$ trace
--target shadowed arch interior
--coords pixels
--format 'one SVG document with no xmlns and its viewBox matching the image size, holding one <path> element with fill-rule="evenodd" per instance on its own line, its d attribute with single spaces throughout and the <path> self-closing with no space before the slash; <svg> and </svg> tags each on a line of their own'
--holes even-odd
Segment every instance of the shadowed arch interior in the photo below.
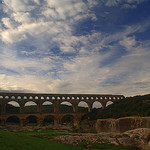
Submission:
<svg viewBox="0 0 150 150">
<path fill-rule="evenodd" d="M 7 118 L 6 121 L 7 124 L 19 124 L 20 122 L 19 118 L 16 116 L 11 116 Z"/>
<path fill-rule="evenodd" d="M 87 113 L 88 111 L 88 104 L 86 102 L 82 101 L 81 100 L 78 104 L 78 112 Z"/>
<path fill-rule="evenodd" d="M 29 101 L 25 103 L 24 108 L 24 113 L 33 113 L 37 112 L 37 104 L 36 103 L 32 101 Z"/>
<path fill-rule="evenodd" d="M 54 112 L 54 108 L 53 103 L 49 101 L 45 101 L 42 105 L 41 108 L 41 112 L 44 113 L 53 113 Z"/>
<path fill-rule="evenodd" d="M 59 106 L 59 112 L 62 113 L 73 113 L 73 107 L 71 103 L 67 101 L 62 102 Z"/>
<path fill-rule="evenodd" d="M 32 115 L 31 115 L 27 117 L 25 121 L 26 125 L 37 125 L 37 117 Z"/>
<path fill-rule="evenodd" d="M 43 125 L 49 125 L 54 124 L 54 117 L 50 115 L 49 115 L 45 117 L 43 121 Z"/>
<path fill-rule="evenodd" d="M 66 125 L 73 125 L 74 123 L 74 117 L 71 115 L 65 115 L 61 120 L 61 124 Z"/>
<path fill-rule="evenodd" d="M 19 103 L 18 103 L 15 101 L 9 101 L 6 105 L 6 113 L 8 113 L 15 114 L 20 112 L 20 107 Z"/>
</svg>

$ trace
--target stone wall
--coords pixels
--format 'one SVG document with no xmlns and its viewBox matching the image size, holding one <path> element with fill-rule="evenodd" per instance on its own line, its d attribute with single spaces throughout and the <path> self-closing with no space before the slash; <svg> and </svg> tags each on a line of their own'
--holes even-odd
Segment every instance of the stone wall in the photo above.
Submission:
<svg viewBox="0 0 150 150">
<path fill-rule="evenodd" d="M 150 117 L 123 117 L 125 118 L 113 119 L 98 119 L 95 124 L 95 130 L 98 132 L 96 133 L 105 132 L 122 132 L 134 129 L 141 128 L 150 128 Z"/>
</svg>

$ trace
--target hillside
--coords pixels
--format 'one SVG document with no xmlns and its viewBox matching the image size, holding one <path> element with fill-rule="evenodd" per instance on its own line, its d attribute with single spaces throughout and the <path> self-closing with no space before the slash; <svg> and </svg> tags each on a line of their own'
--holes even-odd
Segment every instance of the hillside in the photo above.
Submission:
<svg viewBox="0 0 150 150">
<path fill-rule="evenodd" d="M 87 115 L 92 120 L 98 119 L 113 118 L 117 118 L 131 116 L 150 116 L 150 94 L 142 96 L 140 96 L 128 97 L 122 100 L 117 102 L 117 103 L 110 105 L 104 109 L 93 109 L 93 111 Z"/>
</svg>

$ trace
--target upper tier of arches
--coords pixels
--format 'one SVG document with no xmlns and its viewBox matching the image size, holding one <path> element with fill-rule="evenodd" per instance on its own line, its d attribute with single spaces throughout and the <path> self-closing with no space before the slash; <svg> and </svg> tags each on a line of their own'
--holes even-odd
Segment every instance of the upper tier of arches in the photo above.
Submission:
<svg viewBox="0 0 150 150">
<path fill-rule="evenodd" d="M 51 105 L 51 107 L 53 107 L 54 112 L 59 112 L 61 106 L 63 103 L 63 105 L 68 103 L 71 107 L 72 105 L 73 112 L 78 112 L 81 104 L 86 104 L 86 106 L 89 112 L 94 108 L 96 108 L 98 104 L 99 106 L 99 108 L 103 108 L 107 106 L 110 102 L 113 103 L 122 99 L 124 99 L 124 96 L 122 95 L 101 95 L 83 94 L 36 94 L 30 93 L 32 94 L 26 93 L 0 93 L 0 99 L 1 113 L 5 114 L 7 112 L 6 110 L 6 106 L 9 104 L 13 104 L 20 108 L 20 112 L 24 112 L 23 110 L 28 104 L 36 106 L 35 112 L 42 112 L 41 109 L 42 108 L 47 107 L 43 105 Z"/>
</svg>

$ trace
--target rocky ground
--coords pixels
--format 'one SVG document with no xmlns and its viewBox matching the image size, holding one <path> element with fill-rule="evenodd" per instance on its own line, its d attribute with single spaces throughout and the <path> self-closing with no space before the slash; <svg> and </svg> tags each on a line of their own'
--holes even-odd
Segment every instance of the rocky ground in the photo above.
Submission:
<svg viewBox="0 0 150 150">
<path fill-rule="evenodd" d="M 129 146 L 145 150 L 150 150 L 150 128 L 140 128 L 138 129 L 131 130 L 123 133 L 97 133 L 99 134 L 85 133 L 77 134 L 73 136 L 68 135 L 62 136 L 58 136 L 55 138 L 55 142 L 56 141 L 67 144 L 74 145 L 81 145 L 79 144 L 88 141 L 90 141 L 94 143 L 109 143 L 117 145 Z M 91 145 L 86 145 L 89 146 Z"/>
<path fill-rule="evenodd" d="M 56 136 L 53 140 L 61 143 L 72 145 L 80 145 L 80 144 L 85 142 L 102 143 L 108 143 L 116 145 L 120 145 L 125 146 L 134 147 L 141 150 L 150 150 L 150 128 L 140 128 L 132 130 L 127 131 L 122 133 L 118 133 L 112 132 L 108 133 L 104 132 L 98 133 L 76 133 L 71 130 L 71 128 L 67 128 L 72 132 L 69 132 L 69 135 L 60 135 Z M 2 127 L 1 125 L 0 129 L 16 132 L 21 131 L 31 131 L 35 130 L 39 131 L 44 130 L 50 128 L 48 127 L 27 127 L 23 128 L 17 127 L 10 125 L 12 126 Z M 88 145 L 87 143 L 87 148 L 90 147 L 90 143 Z M 65 130 L 68 132 L 65 127 L 64 130 Z M 59 131 L 59 128 L 56 130 Z"/>
</svg>

